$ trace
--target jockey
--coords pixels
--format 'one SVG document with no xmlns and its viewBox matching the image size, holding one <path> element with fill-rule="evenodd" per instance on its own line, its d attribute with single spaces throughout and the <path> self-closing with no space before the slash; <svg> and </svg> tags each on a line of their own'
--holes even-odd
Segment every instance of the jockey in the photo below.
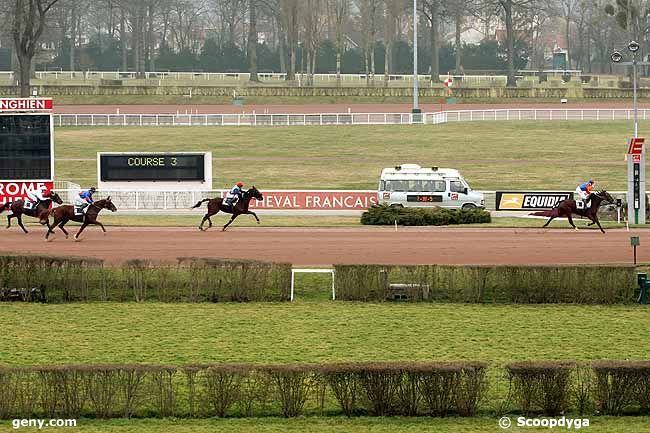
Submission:
<svg viewBox="0 0 650 433">
<path fill-rule="evenodd" d="M 30 190 L 27 192 L 27 196 L 28 200 L 32 203 L 34 208 L 41 202 L 45 200 L 51 196 L 51 192 L 47 186 L 41 184 L 41 186 Z"/>
<path fill-rule="evenodd" d="M 244 187 L 244 183 L 240 181 L 236 183 L 236 184 L 229 192 L 226 197 L 226 204 L 230 206 L 234 207 L 238 201 L 242 198 L 243 192 L 242 188 Z"/>
<path fill-rule="evenodd" d="M 589 198 L 593 190 L 595 183 L 593 179 L 589 179 L 588 181 L 580 185 L 576 189 L 576 193 L 579 198 L 583 201 L 586 207 L 589 201 Z"/>
<path fill-rule="evenodd" d="M 96 187 L 92 187 L 87 190 L 81 191 L 75 199 L 75 207 L 79 208 L 85 214 L 90 205 L 94 203 L 93 195 L 96 191 Z"/>
</svg>

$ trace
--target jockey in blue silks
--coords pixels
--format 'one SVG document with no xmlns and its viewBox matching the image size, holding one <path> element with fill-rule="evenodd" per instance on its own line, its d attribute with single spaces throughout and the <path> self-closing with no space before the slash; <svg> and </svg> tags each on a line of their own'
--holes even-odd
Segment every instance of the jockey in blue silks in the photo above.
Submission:
<svg viewBox="0 0 650 433">
<path fill-rule="evenodd" d="M 239 200 L 243 197 L 243 191 L 244 183 L 240 181 L 236 183 L 236 185 L 231 189 L 227 195 L 226 200 L 226 204 L 230 206 L 234 207 Z"/>
</svg>

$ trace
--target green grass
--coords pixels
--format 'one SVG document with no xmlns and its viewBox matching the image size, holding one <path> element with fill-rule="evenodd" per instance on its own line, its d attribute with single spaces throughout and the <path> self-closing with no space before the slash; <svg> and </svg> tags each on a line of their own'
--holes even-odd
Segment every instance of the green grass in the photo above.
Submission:
<svg viewBox="0 0 650 433">
<path fill-rule="evenodd" d="M 317 301 L 314 297 L 330 295 L 329 281 L 324 278 L 318 281 L 321 292 L 316 296 L 315 281 L 299 280 L 296 286 L 297 303 L 269 304 L 145 304 L 3 305 L 0 326 L 2 337 L 0 348 L 0 363 L 15 366 L 75 363 L 140 363 L 177 364 L 234 361 L 264 363 L 400 360 L 484 360 L 497 366 L 513 360 L 549 359 L 647 359 L 650 334 L 642 331 L 650 325 L 647 309 L 639 306 L 507 305 L 471 305 L 373 304 Z"/>
<path fill-rule="evenodd" d="M 497 419 L 488 417 L 474 418 L 431 418 L 427 417 L 415 418 L 376 418 L 308 417 L 295 419 L 269 418 L 190 420 L 178 419 L 115 420 L 103 421 L 85 419 L 79 420 L 77 428 L 66 428 L 65 433 L 169 433 L 242 433 L 246 432 L 257 433 L 376 433 L 495 433 L 500 431 L 517 433 L 532 432 L 549 432 L 549 428 L 520 428 L 514 427 L 504 431 L 497 427 Z M 590 417 L 590 425 L 581 429 L 593 433 L 650 433 L 650 420 L 646 417 Z M 0 427 L 6 426 L 6 431 L 11 431 L 11 424 L 7 422 L 0 422 Z M 37 432 L 37 429 L 23 428 L 18 431 Z M 559 427 L 554 430 L 565 431 Z M 511 421 L 516 422 L 514 415 Z"/>
<path fill-rule="evenodd" d="M 73 181 L 85 185 L 96 183 L 96 151 L 212 151 L 214 159 L 214 187 L 226 187 L 241 179 L 262 188 L 291 188 L 376 189 L 381 168 L 407 162 L 458 168 L 476 190 L 509 189 L 549 189 L 572 190 L 580 182 L 593 176 L 597 181 L 597 187 L 612 190 L 625 190 L 626 168 L 623 157 L 631 127 L 630 122 L 476 122 L 417 127 L 409 126 L 288 127 L 261 128 L 239 127 L 151 128 L 59 128 L 56 132 L 57 179 Z M 641 122 L 642 132 L 650 122 Z"/>
</svg>

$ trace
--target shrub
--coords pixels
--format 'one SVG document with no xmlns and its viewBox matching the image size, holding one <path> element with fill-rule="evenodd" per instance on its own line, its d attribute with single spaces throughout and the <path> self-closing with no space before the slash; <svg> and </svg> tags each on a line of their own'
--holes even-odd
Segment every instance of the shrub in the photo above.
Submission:
<svg viewBox="0 0 650 433">
<path fill-rule="evenodd" d="M 398 365 L 391 363 L 364 363 L 359 366 L 358 375 L 358 379 L 369 405 L 370 412 L 374 415 L 381 416 L 392 415 L 396 404 L 397 390 L 401 381 L 402 372 L 402 368 Z"/>
<path fill-rule="evenodd" d="M 339 404 L 344 414 L 349 417 L 355 413 L 359 399 L 358 393 L 359 389 L 359 379 L 360 366 L 355 363 L 340 363 L 338 364 L 329 364 L 321 367 L 320 372 L 331 389 Z"/>
<path fill-rule="evenodd" d="M 608 304 L 632 302 L 634 298 L 635 267 L 626 265 L 610 266 L 461 266 L 439 265 L 392 266 L 386 265 L 335 265 L 335 283 L 338 300 L 379 301 L 387 300 L 392 292 L 391 283 L 401 283 L 410 301 L 458 302 L 481 303 L 491 302 L 514 303 L 559 303 Z"/>
<path fill-rule="evenodd" d="M 249 374 L 250 368 L 243 365 L 237 365 L 225 364 L 210 367 L 206 370 L 205 375 L 207 400 L 214 414 L 220 417 L 225 417 L 231 406 L 241 399 L 241 391 L 243 379 Z"/>
<path fill-rule="evenodd" d="M 592 364 L 596 377 L 596 388 L 595 395 L 597 408 L 605 414 L 619 415 L 633 405 L 637 406 L 642 410 L 648 410 L 650 399 L 650 361 L 599 361 Z"/>
<path fill-rule="evenodd" d="M 372 206 L 361 215 L 361 223 L 365 225 L 391 225 L 395 224 L 407 226 L 420 226 L 431 225 L 440 226 L 445 225 L 464 224 L 487 223 L 491 222 L 491 217 L 489 212 L 484 209 L 479 209 L 467 210 L 461 209 L 457 210 L 438 207 L 424 208 L 400 207 L 392 206 L 385 204 L 378 204 Z"/>
<path fill-rule="evenodd" d="M 527 415 L 540 411 L 549 416 L 554 416 L 564 413 L 569 405 L 571 371 L 575 368 L 575 362 L 569 361 L 543 361 L 541 362 L 523 362 L 508 364 L 506 368 L 514 384 L 514 394 L 518 401 L 520 410 Z"/>
<path fill-rule="evenodd" d="M 311 385 L 310 378 L 314 368 L 307 365 L 277 365 L 262 367 L 262 371 L 270 377 L 275 386 L 276 392 L 282 408 L 282 413 L 284 417 L 295 417 L 301 414 L 305 405 Z"/>
</svg>

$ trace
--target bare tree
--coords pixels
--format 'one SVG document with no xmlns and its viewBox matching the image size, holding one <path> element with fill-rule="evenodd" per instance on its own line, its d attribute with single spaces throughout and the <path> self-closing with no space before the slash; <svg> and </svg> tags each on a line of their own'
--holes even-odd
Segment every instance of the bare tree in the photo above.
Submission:
<svg viewBox="0 0 650 433">
<path fill-rule="evenodd" d="M 299 10 L 298 6 L 299 0 L 280 0 L 280 15 L 283 29 L 286 33 L 286 38 L 289 51 L 289 65 L 286 78 L 287 81 L 291 81 L 295 80 L 296 64 L 296 52 L 299 33 Z"/>
<path fill-rule="evenodd" d="M 48 13 L 58 0 L 15 0 L 13 12 L 13 19 L 12 32 L 15 47 L 20 69 L 20 93 L 21 97 L 28 97 L 30 93 L 30 83 L 32 63 L 41 37 L 45 28 L 46 18 Z"/>
<path fill-rule="evenodd" d="M 374 86 L 375 68 L 375 46 L 379 23 L 379 14 L 381 7 L 382 0 L 357 0 L 356 3 L 360 13 L 362 36 L 363 41 L 364 61 L 366 80 L 366 84 L 370 86 Z"/>
<path fill-rule="evenodd" d="M 430 78 L 431 82 L 440 82 L 439 49 L 440 44 L 439 39 L 439 26 L 441 18 L 441 9 L 442 5 L 440 0 L 423 0 L 421 3 L 421 11 L 423 15 L 429 23 L 429 31 L 431 50 L 431 61 L 430 70 L 431 76 Z"/>
<path fill-rule="evenodd" d="M 334 23 L 335 35 L 336 59 L 336 64 L 337 86 L 341 86 L 341 59 L 344 49 L 345 40 L 344 27 L 349 16 L 350 10 L 350 4 L 349 0 L 329 0 L 327 2 L 330 21 Z"/>
<path fill-rule="evenodd" d="M 306 59 L 307 85 L 314 85 L 314 75 L 316 63 L 316 55 L 318 47 L 322 40 L 322 35 L 324 23 L 323 16 L 323 0 L 305 0 L 305 7 L 302 11 L 302 17 L 304 41 L 304 46 L 306 50 Z"/>
</svg>

